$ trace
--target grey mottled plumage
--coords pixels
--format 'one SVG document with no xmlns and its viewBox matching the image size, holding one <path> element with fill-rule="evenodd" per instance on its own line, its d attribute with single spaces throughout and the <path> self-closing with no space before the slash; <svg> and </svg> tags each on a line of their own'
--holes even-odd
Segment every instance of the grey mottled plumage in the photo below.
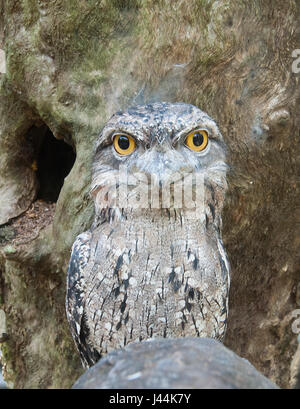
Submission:
<svg viewBox="0 0 300 409">
<path fill-rule="evenodd" d="M 220 215 L 226 191 L 226 167 L 224 142 L 215 122 L 205 113 L 194 106 L 182 103 L 156 103 L 135 107 L 115 114 L 104 127 L 98 139 L 93 163 L 92 192 L 95 203 L 95 220 L 90 230 L 78 236 L 73 246 L 68 272 L 67 295 L 67 315 L 73 336 L 85 367 L 94 364 L 103 354 L 124 346 L 129 342 L 155 337 L 179 337 L 196 336 L 216 338 L 220 340 L 224 337 L 228 310 L 229 267 L 220 236 L 221 220 Z M 118 183 L 115 193 L 108 196 L 102 192 L 112 192 L 121 163 L 130 176 L 140 172 L 152 177 L 160 195 L 166 182 L 172 180 L 173 175 L 195 174 L 204 176 L 204 206 L 203 213 L 182 208 L 143 208 L 116 207 L 116 193 L 123 187 Z M 185 145 L 185 137 L 194 129 L 205 129 L 209 137 L 208 146 L 202 152 L 194 152 Z M 113 136 L 120 133 L 132 136 L 136 142 L 136 149 L 129 156 L 121 156 L 113 149 Z M 133 186 L 129 186 L 129 196 Z"/>
</svg>

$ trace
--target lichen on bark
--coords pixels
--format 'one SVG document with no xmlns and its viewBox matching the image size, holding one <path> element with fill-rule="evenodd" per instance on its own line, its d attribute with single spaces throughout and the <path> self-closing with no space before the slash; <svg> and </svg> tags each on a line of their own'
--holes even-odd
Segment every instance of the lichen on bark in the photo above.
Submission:
<svg viewBox="0 0 300 409">
<path fill-rule="evenodd" d="M 0 47 L 6 52 L 6 74 L 0 74 L 0 225 L 0 240 L 1 308 L 6 312 L 8 339 L 1 346 L 4 356 L 6 378 L 13 387 L 69 387 L 82 371 L 77 353 L 70 336 L 64 312 L 65 276 L 72 243 L 76 235 L 89 227 L 94 212 L 89 196 L 90 172 L 93 143 L 103 124 L 114 112 L 131 104 L 156 100 L 181 101 L 199 106 L 217 120 L 228 146 L 231 173 L 229 177 L 229 192 L 223 216 L 223 236 L 232 267 L 232 284 L 230 294 L 230 314 L 226 345 L 241 356 L 245 357 L 268 377 L 284 388 L 289 386 L 289 367 L 297 346 L 296 338 L 291 329 L 291 314 L 299 305 L 299 235 L 295 226 L 299 211 L 297 205 L 299 190 L 299 74 L 292 72 L 292 51 L 300 47 L 299 19 L 300 9 L 298 1 L 190 0 L 165 1 L 135 0 L 118 1 L 96 0 L 85 1 L 65 0 L 3 0 L 0 4 Z M 54 136 L 73 147 L 76 157 L 75 163 L 65 180 L 55 207 L 55 213 L 45 228 L 21 243 L 7 233 L 20 218 L 30 217 L 30 207 L 38 196 L 38 181 L 35 161 L 37 152 L 27 136 L 31 128 L 41 129 L 46 126 Z"/>
</svg>

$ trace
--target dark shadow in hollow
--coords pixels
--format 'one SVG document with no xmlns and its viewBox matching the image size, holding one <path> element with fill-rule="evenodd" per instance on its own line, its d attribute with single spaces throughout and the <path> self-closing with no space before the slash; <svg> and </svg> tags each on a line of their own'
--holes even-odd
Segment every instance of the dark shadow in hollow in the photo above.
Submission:
<svg viewBox="0 0 300 409">
<path fill-rule="evenodd" d="M 76 155 L 72 147 L 63 141 L 56 139 L 50 130 L 46 125 L 39 127 L 32 127 L 28 133 L 28 138 L 32 144 L 34 159 L 34 165 L 39 186 L 36 199 L 54 203 L 57 201 L 66 176 L 68 175 L 72 168 L 76 159 Z"/>
</svg>

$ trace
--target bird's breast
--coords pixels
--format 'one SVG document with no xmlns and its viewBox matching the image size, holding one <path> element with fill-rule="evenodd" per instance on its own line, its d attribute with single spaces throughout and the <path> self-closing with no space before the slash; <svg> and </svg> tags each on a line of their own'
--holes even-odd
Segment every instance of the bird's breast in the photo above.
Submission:
<svg viewBox="0 0 300 409">
<path fill-rule="evenodd" d="M 208 336 L 221 339 L 225 332 L 227 312 L 228 280 L 220 261 L 217 238 L 206 234 L 202 223 L 184 221 L 179 217 L 175 219 L 167 216 L 163 218 L 141 218 L 141 220 L 128 220 L 116 226 L 105 224 L 93 232 L 93 237 L 89 264 L 92 265 L 87 281 L 87 288 L 91 289 L 86 300 L 86 308 L 92 341 L 97 343 L 101 353 L 123 346 L 132 341 L 156 337 Z"/>
</svg>

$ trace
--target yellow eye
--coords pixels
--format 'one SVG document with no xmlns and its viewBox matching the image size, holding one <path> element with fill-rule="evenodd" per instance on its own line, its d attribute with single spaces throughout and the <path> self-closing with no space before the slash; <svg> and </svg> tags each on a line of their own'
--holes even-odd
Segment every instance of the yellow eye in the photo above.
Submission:
<svg viewBox="0 0 300 409">
<path fill-rule="evenodd" d="M 131 136 L 124 134 L 119 134 L 114 136 L 113 143 L 115 150 L 121 155 L 130 155 L 135 149 L 136 145 L 135 141 Z"/>
<path fill-rule="evenodd" d="M 196 130 L 188 134 L 188 135 L 185 141 L 186 146 L 190 148 L 192 150 L 198 152 L 202 151 L 207 147 L 208 143 L 208 133 L 204 130 Z"/>
</svg>

